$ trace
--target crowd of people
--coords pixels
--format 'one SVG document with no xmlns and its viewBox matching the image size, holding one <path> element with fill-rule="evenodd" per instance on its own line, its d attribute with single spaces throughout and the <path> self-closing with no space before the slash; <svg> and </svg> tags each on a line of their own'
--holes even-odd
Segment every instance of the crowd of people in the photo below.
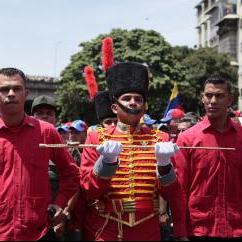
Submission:
<svg viewBox="0 0 242 242">
<path fill-rule="evenodd" d="M 147 66 L 134 62 L 112 63 L 105 73 L 108 90 L 98 92 L 94 98 L 98 124 L 90 127 L 82 120 L 76 120 L 57 125 L 57 109 L 54 99 L 45 95 L 35 98 L 32 104 L 31 115 L 25 114 L 24 105 L 28 93 L 25 74 L 21 70 L 14 68 L 4 68 L 0 69 L 0 203 L 0 240 L 81 241 L 160 241 L 168 240 L 193 241 L 242 240 L 242 206 L 240 207 L 242 195 L 242 128 L 240 122 L 240 114 L 233 111 L 231 107 L 233 101 L 230 80 L 220 76 L 210 76 L 205 80 L 201 99 L 206 114 L 202 117 L 193 112 L 185 112 L 179 108 L 171 109 L 159 122 L 148 115 L 147 103 L 148 99 L 149 74 Z M 46 144 L 45 149 L 39 144 Z"/>
</svg>

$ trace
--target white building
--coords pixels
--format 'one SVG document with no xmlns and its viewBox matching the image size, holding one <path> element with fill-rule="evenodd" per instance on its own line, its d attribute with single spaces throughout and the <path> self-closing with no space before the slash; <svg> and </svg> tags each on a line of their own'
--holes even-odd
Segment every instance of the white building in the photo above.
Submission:
<svg viewBox="0 0 242 242">
<path fill-rule="evenodd" d="M 229 53 L 231 56 L 233 61 L 230 63 L 238 66 L 238 84 L 240 95 L 238 102 L 240 110 L 242 110 L 242 26 L 241 22 L 242 12 L 242 0 L 201 0 L 195 7 L 197 11 L 197 25 L 196 27 L 198 31 L 198 47 L 209 47 L 216 48 L 218 52 L 223 53 Z"/>
</svg>

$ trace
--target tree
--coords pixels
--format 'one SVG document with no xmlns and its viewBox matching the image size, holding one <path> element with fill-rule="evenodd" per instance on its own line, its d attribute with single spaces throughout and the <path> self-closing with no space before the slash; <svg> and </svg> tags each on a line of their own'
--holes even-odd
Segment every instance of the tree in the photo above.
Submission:
<svg viewBox="0 0 242 242">
<path fill-rule="evenodd" d="M 112 37 L 114 45 L 114 58 L 115 62 L 134 61 L 145 64 L 149 67 L 150 73 L 149 99 L 148 104 L 149 108 L 148 112 L 153 118 L 160 119 L 166 108 L 174 83 L 177 82 L 179 90 L 185 111 L 190 111 L 201 112 L 203 109 L 200 103 L 200 96 L 202 89 L 204 80 L 210 75 L 217 74 L 226 75 L 233 82 L 235 96 L 238 96 L 237 83 L 237 69 L 229 64 L 231 60 L 229 55 L 216 53 L 218 52 L 211 48 L 192 49 L 185 46 L 178 46 L 172 47 L 164 38 L 160 33 L 150 30 L 135 29 L 130 31 L 119 29 L 114 29 L 108 34 L 102 34 L 90 41 L 80 43 L 80 51 L 72 56 L 70 64 L 65 68 L 61 75 L 62 86 L 57 90 L 57 104 L 61 107 L 60 111 L 60 120 L 64 121 L 78 119 L 80 118 L 88 122 L 88 124 L 93 124 L 97 122 L 93 102 L 89 99 L 86 84 L 83 75 L 83 70 L 86 65 L 92 65 L 94 69 L 97 82 L 100 90 L 105 90 L 107 87 L 105 80 L 105 74 L 101 67 L 101 47 L 102 39 L 108 36 Z"/>
<path fill-rule="evenodd" d="M 190 48 L 187 46 L 174 46 L 172 49 L 173 54 L 177 60 L 178 61 L 180 62 L 190 55 L 196 51 L 195 49 Z"/>
<path fill-rule="evenodd" d="M 83 70 L 86 65 L 90 65 L 94 66 L 96 79 L 99 86 L 99 90 L 106 90 L 105 74 L 101 68 L 101 41 L 104 37 L 109 36 L 113 38 L 114 48 L 114 58 L 115 62 L 126 61 L 135 61 L 141 63 L 147 64 L 149 68 L 151 76 L 150 87 L 149 112 L 154 116 L 160 118 L 161 114 L 164 110 L 174 81 L 180 81 L 184 80 L 184 72 L 182 66 L 176 60 L 172 52 L 172 48 L 158 32 L 151 30 L 136 29 L 129 31 L 128 30 L 114 29 L 108 34 L 104 35 L 100 35 L 95 39 L 88 42 L 80 43 L 81 50 L 71 57 L 71 62 L 61 74 L 61 79 L 62 85 L 57 91 L 58 103 L 61 108 L 60 117 L 62 121 L 69 119 L 81 118 L 92 124 L 96 122 L 95 116 L 94 105 L 88 98 L 88 94 L 87 89 L 83 75 Z"/>
<path fill-rule="evenodd" d="M 213 75 L 219 75 L 224 76 L 228 78 L 232 81 L 234 96 L 236 97 L 238 96 L 237 83 L 237 68 L 236 68 L 230 64 L 231 59 L 229 55 L 225 54 L 218 53 L 215 49 L 209 48 L 202 48 L 193 51 L 189 54 L 183 59 L 181 59 L 181 65 L 183 66 L 185 73 L 185 79 L 179 83 L 179 87 L 181 95 L 181 99 L 183 100 L 183 104 L 186 111 L 191 111 L 202 112 L 203 108 L 200 102 L 201 93 L 203 88 L 203 83 L 208 76 Z"/>
</svg>

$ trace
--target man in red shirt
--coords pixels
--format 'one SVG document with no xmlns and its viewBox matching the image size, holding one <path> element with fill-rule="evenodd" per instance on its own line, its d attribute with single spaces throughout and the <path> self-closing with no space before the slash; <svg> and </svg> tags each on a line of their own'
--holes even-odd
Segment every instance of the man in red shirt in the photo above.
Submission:
<svg viewBox="0 0 242 242">
<path fill-rule="evenodd" d="M 181 146 L 233 147 L 237 150 L 224 150 L 214 149 L 210 150 L 204 149 L 183 149 L 175 158 L 178 177 L 183 187 L 187 203 L 187 228 L 189 232 L 189 236 L 194 240 L 207 241 L 217 239 L 219 240 L 224 239 L 242 239 L 242 208 L 241 204 L 242 192 L 242 129 L 240 125 L 231 121 L 227 113 L 227 108 L 232 104 L 231 88 L 228 80 L 218 76 L 212 76 L 205 81 L 202 99 L 206 113 L 203 120 L 179 135 L 177 144 Z"/>
<path fill-rule="evenodd" d="M 41 95 L 39 96 L 38 96 L 33 100 L 31 108 L 31 112 L 34 118 L 47 122 L 54 125 L 55 127 L 56 123 L 57 110 L 56 106 L 55 101 L 52 97 L 45 95 Z M 50 159 L 49 161 L 49 166 L 48 170 L 51 187 L 53 200 L 56 197 L 58 189 L 58 171 L 56 166 Z"/>
<path fill-rule="evenodd" d="M 42 95 L 37 97 L 33 100 L 31 111 L 32 115 L 36 118 L 47 122 L 53 124 L 54 126 L 56 125 L 56 121 L 57 111 L 55 101 L 52 97 L 46 95 Z"/>
<path fill-rule="evenodd" d="M 118 121 L 117 126 L 109 128 L 99 128 L 88 133 L 86 144 L 91 144 L 98 145 L 97 148 L 84 148 L 82 156 L 81 170 L 81 186 L 83 187 L 87 201 L 87 207 L 85 219 L 85 228 L 84 235 L 86 240 L 103 240 L 108 241 L 121 240 L 150 241 L 155 240 L 160 241 L 159 211 L 159 204 L 158 200 L 160 194 L 164 195 L 171 203 L 171 207 L 177 209 L 175 220 L 175 236 L 185 236 L 182 210 L 177 211 L 183 207 L 182 199 L 176 189 L 177 182 L 175 173 L 170 158 L 174 155 L 178 148 L 175 144 L 168 142 L 168 134 L 146 127 L 140 124 L 140 120 L 146 111 L 146 104 L 149 78 L 147 67 L 141 64 L 133 62 L 113 64 L 107 72 L 106 78 L 111 97 L 113 101 L 112 108 L 113 112 L 117 115 Z M 127 144 L 135 147 L 125 148 Z M 139 147 L 142 145 L 149 147 L 143 148 Z"/>
<path fill-rule="evenodd" d="M 61 143 L 62 139 L 55 129 L 53 125 L 47 123 L 36 119 L 25 114 L 24 109 L 24 105 L 26 98 L 28 92 L 26 88 L 26 78 L 23 72 L 14 68 L 4 68 L 0 70 L 0 112 L 2 115 L 0 121 L 0 225 L 0 240 L 23 240 L 27 241 L 52 239 L 53 234 L 50 227 L 58 223 L 62 216 L 62 210 L 65 206 L 69 198 L 76 192 L 79 187 L 79 172 L 70 155 L 66 149 L 46 149 L 40 150 L 39 143 Z M 60 183 L 59 190 L 55 202 L 51 198 L 51 191 L 48 176 L 48 167 L 49 159 L 56 163 L 60 176 Z M 48 210 L 52 211 L 52 216 L 48 216 Z"/>
</svg>

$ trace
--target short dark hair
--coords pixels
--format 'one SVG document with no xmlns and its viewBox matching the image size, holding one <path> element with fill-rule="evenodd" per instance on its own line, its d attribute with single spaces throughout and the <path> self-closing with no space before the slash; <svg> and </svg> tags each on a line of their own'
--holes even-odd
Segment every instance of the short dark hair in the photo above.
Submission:
<svg viewBox="0 0 242 242">
<path fill-rule="evenodd" d="M 231 84 L 228 78 L 226 78 L 222 76 L 216 75 L 214 75 L 209 77 L 205 80 L 204 85 L 204 89 L 206 85 L 209 84 L 225 84 L 227 87 L 228 93 L 231 93 Z"/>
<path fill-rule="evenodd" d="M 9 68 L 4 68 L 0 69 L 0 74 L 6 76 L 10 77 L 16 75 L 17 75 L 21 76 L 25 84 L 27 79 L 24 73 L 22 73 L 24 72 L 16 68 L 8 67 Z"/>
<path fill-rule="evenodd" d="M 231 117 L 236 117 L 236 114 L 234 112 L 230 111 L 228 111 L 228 116 Z"/>
</svg>

